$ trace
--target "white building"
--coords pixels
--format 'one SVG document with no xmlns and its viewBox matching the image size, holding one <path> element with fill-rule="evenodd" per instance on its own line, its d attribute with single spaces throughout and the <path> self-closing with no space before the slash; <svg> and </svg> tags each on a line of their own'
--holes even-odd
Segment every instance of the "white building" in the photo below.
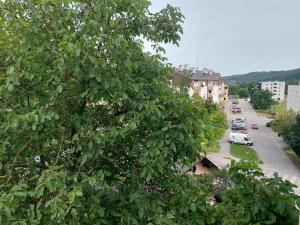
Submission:
<svg viewBox="0 0 300 225">
<path fill-rule="evenodd" d="M 267 81 L 265 82 L 261 82 L 261 89 L 264 90 L 269 90 L 273 94 L 272 98 L 277 101 L 282 101 L 284 100 L 285 88 L 285 82 L 277 81 Z"/>
<path fill-rule="evenodd" d="M 291 109 L 295 111 L 296 112 L 300 112 L 300 84 L 298 85 L 288 85 L 288 89 L 287 104 L 287 109 Z"/>
</svg>

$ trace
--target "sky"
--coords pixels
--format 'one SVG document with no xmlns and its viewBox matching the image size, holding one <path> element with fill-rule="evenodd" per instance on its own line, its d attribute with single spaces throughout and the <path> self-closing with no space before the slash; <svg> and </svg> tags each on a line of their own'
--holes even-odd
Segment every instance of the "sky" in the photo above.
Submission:
<svg viewBox="0 0 300 225">
<path fill-rule="evenodd" d="M 169 62 L 176 66 L 187 64 L 191 67 L 206 68 L 210 68 L 220 73 L 224 76 L 228 75 L 241 74 L 256 71 L 265 71 L 284 70 L 300 68 L 300 0 L 151 0 L 152 4 L 150 10 L 153 12 L 158 11 L 168 4 L 179 7 L 185 18 L 184 24 L 182 24 L 184 34 L 182 36 L 179 47 L 171 45 L 165 45 L 166 53 Z M 146 49 L 151 45 L 146 43 Z"/>
</svg>

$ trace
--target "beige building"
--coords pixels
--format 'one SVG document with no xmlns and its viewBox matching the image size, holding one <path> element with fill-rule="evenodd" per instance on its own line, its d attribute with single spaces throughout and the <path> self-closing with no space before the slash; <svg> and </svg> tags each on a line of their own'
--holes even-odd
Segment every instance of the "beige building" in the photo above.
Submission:
<svg viewBox="0 0 300 225">
<path fill-rule="evenodd" d="M 288 85 L 288 89 L 287 104 L 287 109 L 291 109 L 295 111 L 296 112 L 300 112 L 300 84 L 298 85 Z"/>
<path fill-rule="evenodd" d="M 228 99 L 228 88 L 222 79 L 220 74 L 208 69 L 201 70 L 203 71 L 197 70 L 190 71 L 189 76 L 184 76 L 182 71 L 177 70 L 173 76 L 173 84 L 176 84 L 177 87 L 179 83 L 188 83 L 189 88 L 188 92 L 190 96 L 196 95 L 206 100 L 209 99 L 213 101 L 214 103 L 219 104 L 223 107 Z"/>
</svg>

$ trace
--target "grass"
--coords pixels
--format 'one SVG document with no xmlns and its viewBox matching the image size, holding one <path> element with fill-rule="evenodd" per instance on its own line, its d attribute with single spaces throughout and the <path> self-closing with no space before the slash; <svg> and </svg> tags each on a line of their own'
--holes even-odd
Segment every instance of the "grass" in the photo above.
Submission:
<svg viewBox="0 0 300 225">
<path fill-rule="evenodd" d="M 278 114 L 279 113 L 284 113 L 286 111 L 287 103 L 286 101 L 282 101 L 284 102 L 279 102 L 275 104 L 272 106 L 271 107 L 267 112 L 271 114 L 274 112 Z"/>
<path fill-rule="evenodd" d="M 230 153 L 235 157 L 239 158 L 243 160 L 258 160 L 255 150 L 250 147 L 244 145 L 230 144 Z"/>
<path fill-rule="evenodd" d="M 261 110 L 256 110 L 256 113 L 261 117 L 272 118 L 270 119 L 274 118 L 271 116 L 273 115 L 265 111 Z"/>
<path fill-rule="evenodd" d="M 213 152 L 214 153 L 218 153 L 220 150 L 220 145 L 218 144 L 216 145 L 209 146 L 205 145 L 202 147 L 202 150 L 208 153 Z"/>
<path fill-rule="evenodd" d="M 286 154 L 298 169 L 300 170 L 300 160 L 296 153 L 290 148 L 284 148 L 284 151 Z"/>
<path fill-rule="evenodd" d="M 273 112 L 277 113 L 276 114 L 280 113 L 284 113 L 286 111 L 287 103 L 288 102 L 284 101 L 282 102 L 278 102 L 272 106 L 271 107 L 270 109 L 264 110 L 256 110 L 257 114 L 262 117 L 273 118 Z"/>
</svg>

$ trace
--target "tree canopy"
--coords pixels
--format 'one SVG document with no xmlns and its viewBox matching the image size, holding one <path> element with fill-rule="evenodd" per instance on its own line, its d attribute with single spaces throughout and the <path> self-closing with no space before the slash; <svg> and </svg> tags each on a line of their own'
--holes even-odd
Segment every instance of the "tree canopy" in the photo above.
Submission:
<svg viewBox="0 0 300 225">
<path fill-rule="evenodd" d="M 254 81 L 248 81 L 250 82 L 234 83 L 230 83 L 229 86 L 229 95 L 239 95 L 239 97 L 248 97 L 250 95 L 251 97 L 252 93 L 256 90 L 256 82 Z"/>
<path fill-rule="evenodd" d="M 238 94 L 240 98 L 244 98 L 249 96 L 249 93 L 247 88 L 241 88 L 240 90 L 239 88 Z"/>
<path fill-rule="evenodd" d="M 294 151 L 299 157 L 300 155 L 300 115 L 295 113 L 293 110 L 288 110 L 287 112 L 277 115 L 275 119 L 273 120 L 272 121 L 271 126 L 273 130 L 283 136 L 284 139 L 287 143 Z"/>
<path fill-rule="evenodd" d="M 287 217 L 289 224 L 296 223 L 298 212 L 295 207 L 297 198 L 293 193 L 291 184 L 278 178 L 265 179 L 256 164 L 233 163 L 230 170 L 222 175 L 216 175 L 195 177 L 179 174 L 178 167 L 189 165 L 197 159 L 201 144 L 209 145 L 217 142 L 225 132 L 226 120 L 224 114 L 211 102 L 189 97 L 185 91 L 177 91 L 169 85 L 171 69 L 159 53 L 163 50 L 159 43 L 178 44 L 183 17 L 178 8 L 168 6 L 155 14 L 149 11 L 150 0 L 122 0 L 84 1 L 80 0 L 22 1 L 8 0 L 0 3 L 0 138 L 0 223 L 4 225 L 19 224 L 199 224 L 283 224 Z M 144 51 L 142 40 L 152 41 L 156 55 Z M 216 199 L 221 203 L 207 204 Z"/>
<path fill-rule="evenodd" d="M 288 132 L 289 132 L 290 128 L 296 124 L 296 114 L 294 111 L 290 110 L 288 110 L 288 111 L 284 113 L 280 113 L 280 114 L 276 116 L 276 118 L 272 121 L 271 126 L 274 131 L 279 133 L 280 134 L 284 134 Z"/>
<path fill-rule="evenodd" d="M 260 109 L 265 110 L 270 108 L 274 103 L 273 99 L 272 98 L 272 93 L 270 91 L 266 90 L 255 90 L 252 95 L 251 97 L 251 101 L 255 109 Z"/>
</svg>

